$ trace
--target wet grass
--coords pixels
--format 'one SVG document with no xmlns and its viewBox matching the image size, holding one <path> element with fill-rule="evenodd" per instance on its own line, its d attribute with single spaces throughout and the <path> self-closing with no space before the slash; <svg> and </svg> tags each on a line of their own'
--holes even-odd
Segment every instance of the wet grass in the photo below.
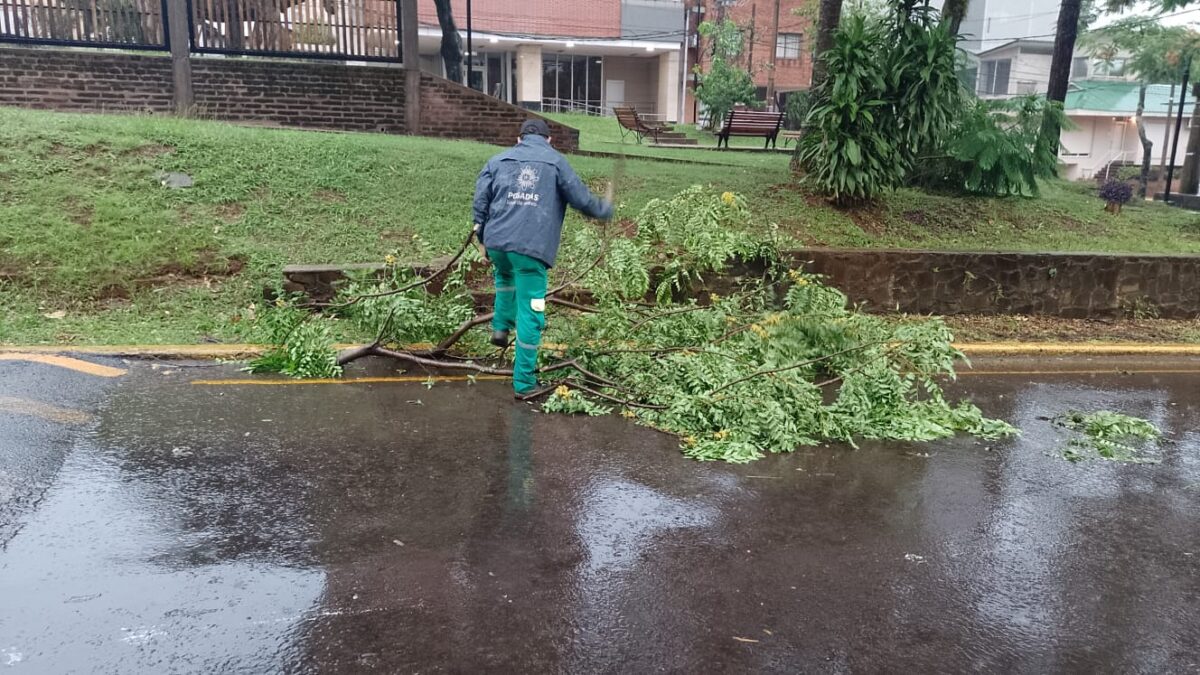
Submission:
<svg viewBox="0 0 1200 675">
<path fill-rule="evenodd" d="M 454 250 L 469 226 L 471 195 L 477 170 L 498 148 L 477 143 L 379 135 L 290 131 L 156 117 L 65 114 L 0 108 L 0 313 L 0 343 L 69 343 L 187 342 L 243 339 L 242 320 L 287 263 L 374 262 L 393 252 L 403 259 L 424 259 Z M 745 193 L 761 227 L 777 224 L 799 243 L 848 246 L 1200 252 L 1200 215 L 1156 205 L 1134 205 L 1117 218 L 1105 214 L 1086 186 L 1049 182 L 1040 199 L 979 199 L 902 190 L 867 208 L 840 211 L 796 188 L 785 155 L 659 150 L 732 162 L 726 165 L 629 160 L 618 192 L 622 215 L 634 216 L 651 198 L 669 196 L 695 183 Z M 571 162 L 585 179 L 598 187 L 612 174 L 612 160 L 577 156 Z M 183 191 L 163 188 L 154 176 L 161 171 L 179 171 L 194 177 L 195 187 Z M 584 148 L 598 141 L 592 133 L 617 134 L 614 120 L 594 119 L 582 130 Z"/>
<path fill-rule="evenodd" d="M 695 148 L 664 148 L 652 146 L 650 138 L 639 144 L 633 134 L 627 133 L 623 138 L 618 122 L 613 117 L 600 117 L 577 114 L 549 114 L 548 117 L 580 130 L 580 149 L 587 151 L 614 153 L 624 153 L 632 158 L 637 156 L 681 160 L 699 163 L 708 163 L 771 169 L 787 166 L 790 156 L 784 153 L 723 152 L 716 149 L 717 139 L 711 132 L 697 129 L 695 125 L 677 125 L 676 129 L 699 141 Z M 762 149 L 763 141 L 751 138 L 733 137 L 730 144 L 736 148 Z"/>
</svg>

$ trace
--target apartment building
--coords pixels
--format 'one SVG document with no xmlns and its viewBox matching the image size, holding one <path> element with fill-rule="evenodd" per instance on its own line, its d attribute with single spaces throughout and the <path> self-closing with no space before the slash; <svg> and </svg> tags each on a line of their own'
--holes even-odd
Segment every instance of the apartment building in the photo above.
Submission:
<svg viewBox="0 0 1200 675">
<path fill-rule="evenodd" d="M 789 93 L 809 88 L 812 76 L 813 52 L 811 29 L 815 4 L 808 0 L 690 0 L 688 43 L 686 59 L 688 77 L 684 116 L 690 123 L 702 112 L 692 93 L 695 85 L 694 69 L 698 64 L 703 70 L 708 62 L 710 46 L 695 31 L 701 21 L 732 20 L 740 27 L 743 39 L 743 53 L 739 64 L 751 73 L 760 98 L 770 106 L 780 105 Z"/>
<path fill-rule="evenodd" d="M 1058 11 L 1058 4 L 1034 0 L 972 0 L 961 29 L 966 39 L 960 45 L 972 55 L 973 66 L 965 75 L 980 98 L 1005 98 L 1029 94 L 1044 94 L 1048 88 Z M 1062 133 L 1060 156 L 1066 177 L 1080 179 L 1106 174 L 1114 165 L 1139 163 L 1142 151 L 1135 120 L 1139 85 L 1126 70 L 1123 57 L 1103 61 L 1080 49 L 1074 55 L 1065 111 L 1072 125 Z M 1180 99 L 1178 88 L 1168 83 L 1149 86 L 1142 120 L 1154 145 L 1154 163 L 1165 164 L 1174 141 L 1173 132 Z M 1186 147 L 1192 105 L 1188 102 L 1179 146 Z"/>
<path fill-rule="evenodd" d="M 684 73 L 681 57 L 685 33 L 685 6 L 683 0 L 528 0 L 515 7 L 511 0 L 473 0 L 470 20 L 471 38 L 470 67 L 467 74 L 471 86 L 509 102 L 542 111 L 576 111 L 602 114 L 619 105 L 635 105 L 640 111 L 672 122 L 681 119 Z M 424 69 L 443 76 L 444 68 L 439 53 L 441 32 L 432 0 L 422 0 L 419 6 L 421 61 Z M 465 41 L 468 25 L 465 1 L 453 2 L 455 21 Z"/>
</svg>

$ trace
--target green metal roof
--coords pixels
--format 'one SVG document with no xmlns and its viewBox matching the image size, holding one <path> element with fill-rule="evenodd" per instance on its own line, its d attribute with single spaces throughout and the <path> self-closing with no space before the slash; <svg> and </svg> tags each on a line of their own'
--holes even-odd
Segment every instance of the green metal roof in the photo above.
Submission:
<svg viewBox="0 0 1200 675">
<path fill-rule="evenodd" d="M 1075 82 L 1066 97 L 1065 108 L 1068 112 L 1082 110 L 1125 115 L 1132 115 L 1136 113 L 1140 86 L 1138 82 L 1116 81 L 1081 80 Z M 1168 102 L 1171 98 L 1171 85 L 1156 84 L 1148 86 L 1145 109 L 1147 115 L 1166 116 L 1169 110 Z M 1174 99 L 1178 101 L 1179 87 L 1176 86 Z"/>
</svg>

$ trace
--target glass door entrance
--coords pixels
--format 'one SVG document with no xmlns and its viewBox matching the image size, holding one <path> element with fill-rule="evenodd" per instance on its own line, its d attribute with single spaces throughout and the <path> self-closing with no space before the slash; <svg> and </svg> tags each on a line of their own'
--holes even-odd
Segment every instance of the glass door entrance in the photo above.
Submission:
<svg viewBox="0 0 1200 675">
<path fill-rule="evenodd" d="M 470 87 L 510 103 L 514 102 L 512 89 L 513 75 L 513 57 L 507 52 L 490 53 L 486 52 L 475 55 L 471 60 L 471 66 L 468 73 Z"/>
</svg>

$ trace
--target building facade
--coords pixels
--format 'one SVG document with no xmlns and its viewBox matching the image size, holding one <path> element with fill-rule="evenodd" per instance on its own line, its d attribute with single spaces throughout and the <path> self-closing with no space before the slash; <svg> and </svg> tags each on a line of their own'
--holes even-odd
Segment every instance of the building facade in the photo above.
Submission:
<svg viewBox="0 0 1200 675">
<path fill-rule="evenodd" d="M 1016 40 L 1042 40 L 1052 42 L 1056 31 L 1059 3 L 1045 0 L 971 0 L 959 32 L 965 37 L 959 46 L 971 53 L 985 52 Z"/>
<path fill-rule="evenodd" d="M 685 13 L 683 0 L 530 0 L 521 4 L 517 13 L 511 0 L 472 0 L 469 84 L 498 98 L 536 111 L 572 111 L 606 115 L 614 106 L 633 105 L 641 112 L 668 121 L 681 120 L 684 71 L 681 56 L 685 33 Z M 422 0 L 419 6 L 421 68 L 437 75 L 446 73 L 439 52 L 441 33 L 433 0 Z M 466 45 L 467 19 L 465 2 L 453 2 L 454 19 Z"/>
<path fill-rule="evenodd" d="M 743 49 L 739 65 L 750 72 L 758 91 L 758 97 L 772 107 L 779 105 L 788 93 L 809 88 L 812 77 L 813 56 L 812 33 L 814 3 L 808 0 L 691 0 L 686 57 L 688 77 L 684 119 L 692 123 L 704 115 L 693 95 L 696 78 L 694 72 L 695 67 L 706 68 L 711 47 L 696 31 L 702 21 L 732 20 L 740 27 L 743 40 Z"/>
<path fill-rule="evenodd" d="M 971 56 L 973 64 L 964 78 L 981 98 L 1003 98 L 1031 94 L 1045 94 L 1048 89 L 1059 5 L 1038 0 L 972 0 L 961 28 L 964 39 L 960 44 Z M 1059 156 L 1066 178 L 1083 179 L 1112 176 L 1113 167 L 1140 163 L 1142 151 L 1135 118 L 1139 85 L 1125 67 L 1123 57 L 1100 61 L 1085 50 L 1077 50 L 1073 58 L 1070 84 L 1064 108 L 1071 125 L 1062 132 Z M 1168 84 L 1150 85 L 1142 119 L 1153 145 L 1153 165 L 1164 166 L 1169 162 L 1170 150 L 1174 143 L 1175 116 L 1179 108 L 1179 89 Z M 1177 163 L 1182 163 L 1187 141 L 1192 105 L 1187 103 L 1184 112 Z"/>
</svg>

